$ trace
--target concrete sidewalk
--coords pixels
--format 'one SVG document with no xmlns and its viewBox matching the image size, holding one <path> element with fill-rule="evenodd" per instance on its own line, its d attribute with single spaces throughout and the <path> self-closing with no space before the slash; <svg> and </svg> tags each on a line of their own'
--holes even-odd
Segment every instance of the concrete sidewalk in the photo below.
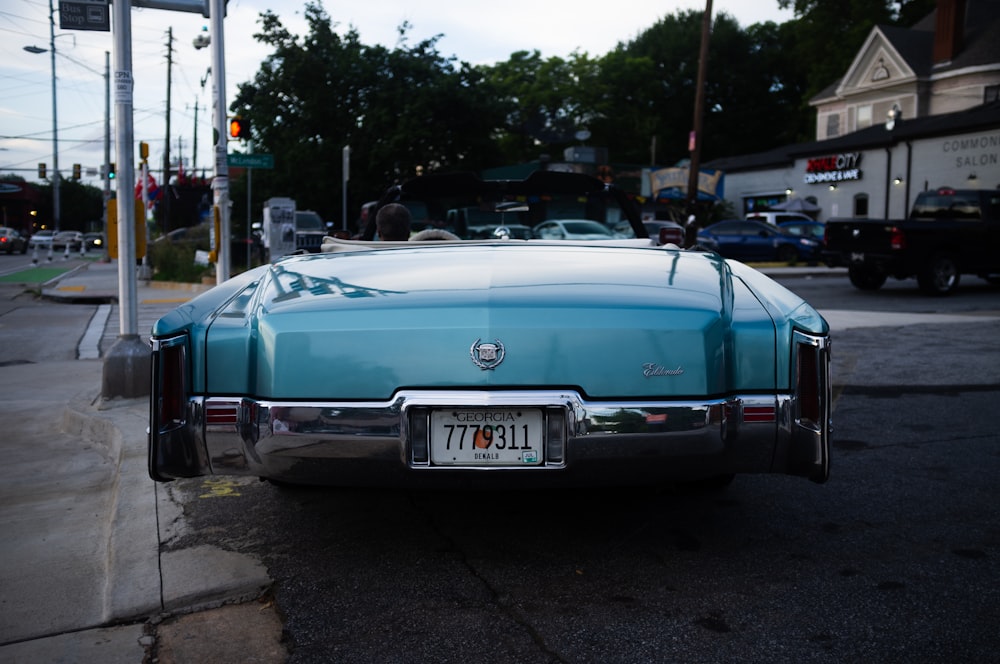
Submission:
<svg viewBox="0 0 1000 664">
<path fill-rule="evenodd" d="M 1 383 L 18 389 L 0 403 L 0 417 L 5 424 L 4 440 L 18 442 L 6 448 L 6 463 L 0 466 L 0 560 L 0 662 L 144 662 L 155 651 L 160 662 L 213 661 L 283 661 L 280 621 L 273 611 L 264 615 L 254 604 L 249 612 L 237 604 L 258 597 L 271 584 L 265 568 L 257 559 L 210 546 L 160 551 L 180 515 L 165 488 L 149 479 L 145 465 L 149 398 L 102 399 L 101 390 L 104 363 L 99 358 L 0 366 Z M 115 306 L 118 290 L 118 264 L 68 260 L 62 276 L 40 287 L 45 298 Z M 141 320 L 152 320 L 211 286 L 138 283 L 137 302 Z M 119 321 L 107 315 L 90 324 L 101 327 L 100 336 L 117 336 Z M 248 628 L 246 620 L 270 621 Z M 138 331 L 147 340 L 149 324 Z M 272 659 L 259 658 L 270 651 Z"/>
</svg>

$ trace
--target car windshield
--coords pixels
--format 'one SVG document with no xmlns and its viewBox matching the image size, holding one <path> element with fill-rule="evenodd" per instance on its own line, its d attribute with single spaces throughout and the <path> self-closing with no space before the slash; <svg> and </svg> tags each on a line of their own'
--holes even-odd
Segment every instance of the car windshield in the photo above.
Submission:
<svg viewBox="0 0 1000 664">
<path fill-rule="evenodd" d="M 467 173 L 424 176 L 407 182 L 396 189 L 395 198 L 382 202 L 401 202 L 413 211 L 413 231 L 428 227 L 444 229 L 463 239 L 479 239 L 493 237 L 497 228 L 505 228 L 510 232 L 498 234 L 513 238 L 538 237 L 536 229 L 545 222 L 560 221 L 570 239 L 577 234 L 599 234 L 609 237 L 648 237 L 635 205 L 622 191 L 584 174 L 538 171 L 523 180 L 484 180 Z"/>
<path fill-rule="evenodd" d="M 574 220 L 563 222 L 563 226 L 570 234 L 611 234 L 607 227 L 594 221 Z"/>
</svg>

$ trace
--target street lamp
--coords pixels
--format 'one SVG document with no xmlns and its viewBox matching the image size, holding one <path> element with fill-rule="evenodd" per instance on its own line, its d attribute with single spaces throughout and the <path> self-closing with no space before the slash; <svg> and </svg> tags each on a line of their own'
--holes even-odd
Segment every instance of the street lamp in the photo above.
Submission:
<svg viewBox="0 0 1000 664">
<path fill-rule="evenodd" d="M 53 1 L 49 0 L 50 20 L 50 46 L 49 50 L 51 57 L 52 114 L 53 132 L 53 219 L 54 230 L 58 232 L 61 228 L 60 223 L 60 178 L 58 156 L 58 132 L 57 109 L 56 79 L 54 17 Z M 25 51 L 35 54 L 45 53 L 46 49 L 33 45 L 24 47 Z"/>
</svg>

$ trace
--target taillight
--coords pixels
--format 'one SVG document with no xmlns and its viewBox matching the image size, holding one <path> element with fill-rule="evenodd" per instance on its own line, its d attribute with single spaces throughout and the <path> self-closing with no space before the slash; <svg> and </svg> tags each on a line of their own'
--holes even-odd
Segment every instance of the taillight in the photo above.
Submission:
<svg viewBox="0 0 1000 664">
<path fill-rule="evenodd" d="M 237 426 L 239 419 L 238 417 L 240 406 L 239 402 L 226 401 L 206 399 L 204 406 L 205 410 L 205 421 L 207 425 L 226 426 Z"/>
<path fill-rule="evenodd" d="M 744 406 L 743 411 L 743 422 L 748 423 L 768 423 L 776 421 L 776 408 L 773 406 Z"/>
<path fill-rule="evenodd" d="M 158 421 L 161 430 L 169 429 L 185 421 L 186 395 L 186 359 L 185 344 L 181 342 L 162 345 L 159 351 L 159 373 L 158 380 L 159 384 Z"/>
<path fill-rule="evenodd" d="M 795 386 L 797 402 L 797 418 L 802 425 L 817 430 L 821 428 L 823 408 L 822 400 L 824 395 L 825 368 L 821 366 L 820 355 L 820 349 L 815 346 L 799 343 L 797 348 Z"/>
<path fill-rule="evenodd" d="M 900 228 L 894 226 L 890 228 L 890 245 L 892 250 L 904 250 L 906 247 L 906 240 L 905 235 Z"/>
</svg>

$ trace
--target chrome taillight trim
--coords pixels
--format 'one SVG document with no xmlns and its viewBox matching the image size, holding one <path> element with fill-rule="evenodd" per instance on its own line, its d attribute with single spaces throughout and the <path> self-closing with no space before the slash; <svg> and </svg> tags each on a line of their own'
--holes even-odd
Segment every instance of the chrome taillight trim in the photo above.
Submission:
<svg viewBox="0 0 1000 664">
<path fill-rule="evenodd" d="M 808 477 L 816 482 L 824 482 L 828 478 L 830 462 L 829 446 L 832 427 L 832 383 L 830 355 L 831 343 L 829 336 L 812 334 L 796 330 L 793 334 L 791 349 L 791 373 L 792 397 L 788 406 L 786 433 L 788 441 L 784 451 L 776 460 L 785 472 Z"/>
</svg>

